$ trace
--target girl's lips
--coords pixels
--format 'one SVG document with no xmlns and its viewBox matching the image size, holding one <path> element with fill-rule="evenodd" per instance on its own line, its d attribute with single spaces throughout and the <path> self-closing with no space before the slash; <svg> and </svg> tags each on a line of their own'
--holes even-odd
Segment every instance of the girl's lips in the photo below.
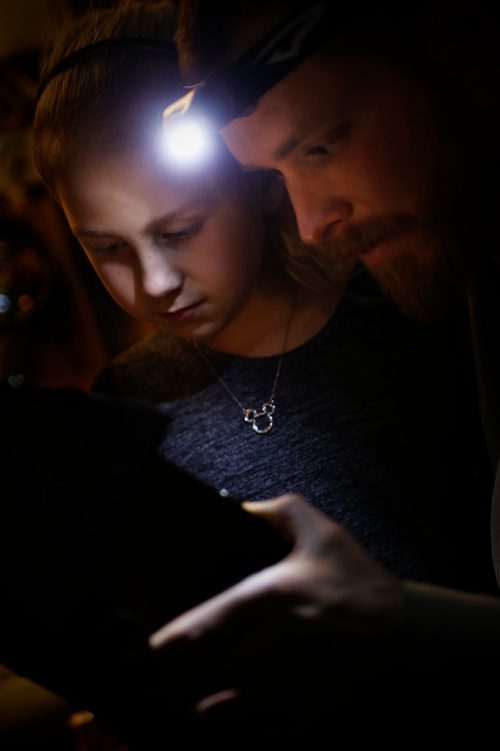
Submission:
<svg viewBox="0 0 500 751">
<path fill-rule="evenodd" d="M 190 319 L 196 317 L 199 313 L 203 303 L 202 301 L 170 312 L 160 313 L 161 317 L 171 322 L 182 322 Z"/>
</svg>

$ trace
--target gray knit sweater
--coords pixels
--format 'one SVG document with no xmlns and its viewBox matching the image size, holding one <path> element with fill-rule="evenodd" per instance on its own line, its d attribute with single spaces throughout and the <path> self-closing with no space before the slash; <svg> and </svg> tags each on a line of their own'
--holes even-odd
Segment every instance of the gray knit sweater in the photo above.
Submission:
<svg viewBox="0 0 500 751">
<path fill-rule="evenodd" d="M 398 575 L 480 591 L 494 590 L 489 555 L 489 507 L 492 479 L 485 453 L 478 414 L 465 311 L 459 311 L 435 324 L 416 323 L 401 315 L 393 305 L 370 292 L 369 297 L 347 294 L 326 326 L 306 344 L 284 355 L 275 397 L 274 429 L 264 436 L 254 432 L 236 404 L 192 345 L 159 330 L 118 357 L 100 377 L 95 388 L 124 396 L 164 403 L 172 419 L 163 444 L 165 456 L 234 498 L 263 499 L 289 491 L 297 491 L 323 512 L 345 526 L 374 557 Z M 247 358 L 207 352 L 214 367 L 244 406 L 258 407 L 270 396 L 278 357 Z"/>
</svg>

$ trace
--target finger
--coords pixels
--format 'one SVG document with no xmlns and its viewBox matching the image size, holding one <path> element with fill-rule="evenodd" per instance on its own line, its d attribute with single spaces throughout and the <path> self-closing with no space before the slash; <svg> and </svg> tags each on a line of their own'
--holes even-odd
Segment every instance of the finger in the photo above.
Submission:
<svg viewBox="0 0 500 751">
<path fill-rule="evenodd" d="M 249 617 L 248 611 L 260 612 L 263 607 L 267 607 L 267 601 L 274 591 L 274 583 L 280 564 L 276 564 L 247 578 L 230 588 L 181 615 L 149 636 L 149 646 L 154 650 L 160 649 L 179 640 L 186 639 L 192 641 L 198 640 L 212 632 L 218 631 L 242 617 Z"/>
<path fill-rule="evenodd" d="M 307 684 L 300 678 L 307 678 L 301 675 L 294 681 L 294 675 L 291 671 L 287 682 L 267 676 L 265 680 L 259 680 L 254 675 L 254 680 L 246 683 L 238 689 L 227 689 L 208 695 L 196 703 L 194 710 L 196 715 L 203 721 L 205 728 L 216 728 L 218 732 L 234 737 L 234 731 L 241 732 L 241 728 L 245 727 L 245 738 L 262 739 L 263 732 L 268 739 L 270 734 L 276 734 L 276 739 L 281 740 L 285 727 L 292 738 L 297 731 L 303 731 L 315 725 L 327 711 L 329 727 L 331 725 L 332 703 L 338 707 L 344 691 L 337 691 L 330 675 L 328 682 L 319 683 L 312 668 Z"/>
<path fill-rule="evenodd" d="M 323 546 L 326 540 L 329 544 L 334 543 L 342 528 L 308 503 L 301 495 L 290 493 L 274 499 L 262 501 L 247 501 L 242 504 L 245 510 L 266 520 L 284 536 L 295 544 L 295 551 L 316 551 L 319 545 Z"/>
<path fill-rule="evenodd" d="M 218 692 L 199 701 L 194 708 L 195 713 L 202 715 L 212 711 L 218 709 L 222 706 L 226 707 L 228 703 L 236 701 L 240 695 L 240 691 L 237 689 L 227 689 Z"/>
</svg>

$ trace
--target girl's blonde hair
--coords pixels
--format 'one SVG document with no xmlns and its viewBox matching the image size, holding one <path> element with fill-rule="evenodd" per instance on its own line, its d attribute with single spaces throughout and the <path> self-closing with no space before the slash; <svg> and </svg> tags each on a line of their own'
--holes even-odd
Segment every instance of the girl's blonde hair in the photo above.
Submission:
<svg viewBox="0 0 500 751">
<path fill-rule="evenodd" d="M 55 184 L 59 170 L 68 163 L 76 149 L 77 142 L 86 137 L 93 142 L 97 138 L 108 147 L 129 145 L 134 138 L 145 138 L 145 123 L 150 122 L 152 128 L 157 127 L 164 106 L 184 93 L 173 42 L 176 25 L 175 4 L 170 0 L 125 0 L 113 9 L 94 9 L 83 16 L 70 19 L 41 61 L 40 78 L 42 83 L 60 60 L 82 48 L 106 39 L 141 38 L 163 43 L 164 49 L 139 46 L 102 48 L 79 59 L 78 63 L 59 73 L 49 80 L 38 101 L 34 122 L 34 156 L 37 169 L 49 189 L 56 195 Z M 342 276 L 328 257 L 323 258 L 299 240 L 291 205 L 286 199 L 280 209 L 266 218 L 266 225 L 272 247 L 279 263 L 290 277 L 302 285 L 322 291 Z M 134 113 L 141 116 L 140 126 L 135 130 Z"/>
<path fill-rule="evenodd" d="M 120 124 L 119 112 L 135 97 L 145 97 L 147 90 L 161 92 L 163 100 L 175 99 L 183 89 L 173 42 L 176 20 L 175 4 L 170 0 L 125 0 L 113 9 L 96 8 L 82 16 L 70 17 L 53 43 L 43 56 L 40 67 L 40 79 L 43 83 L 55 65 L 68 55 L 102 40 L 132 38 L 152 40 L 164 44 L 164 49 L 142 47 L 138 44 L 125 47 L 104 47 L 80 58 L 77 63 L 53 77 L 44 88 L 37 104 L 34 120 L 34 157 L 36 166 L 42 178 L 51 190 L 58 171 L 70 158 L 77 138 L 85 134 L 89 121 L 94 132 L 99 125 L 114 131 L 114 136 L 125 135 L 128 123 Z"/>
</svg>

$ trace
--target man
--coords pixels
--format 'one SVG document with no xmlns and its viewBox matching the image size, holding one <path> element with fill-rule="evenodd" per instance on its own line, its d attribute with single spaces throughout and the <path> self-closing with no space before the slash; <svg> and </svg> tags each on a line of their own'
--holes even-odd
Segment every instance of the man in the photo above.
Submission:
<svg viewBox="0 0 500 751">
<path fill-rule="evenodd" d="M 469 296 L 485 435 L 494 470 L 500 454 L 499 365 L 498 351 L 500 270 L 490 248 L 495 236 L 495 200 L 492 177 L 499 161 L 490 111 L 479 119 L 479 107 L 433 63 L 424 34 L 429 17 L 417 9 L 378 6 L 367 12 L 330 3 L 241 3 L 231 12 L 225 4 L 186 2 L 182 4 L 178 37 L 181 59 L 191 79 L 207 76 L 201 93 L 208 102 L 211 81 L 232 87 L 239 77 L 254 93 L 219 124 L 223 140 L 244 168 L 274 170 L 282 177 L 291 198 L 302 238 L 335 261 L 358 259 L 406 314 L 430 318 L 440 315 L 461 293 Z M 437 706 L 441 693 L 456 702 L 463 719 L 467 706 L 476 720 L 487 699 L 472 668 L 475 659 L 496 673 L 500 651 L 500 599 L 398 581 L 368 558 L 344 531 L 308 507 L 301 499 L 292 496 L 250 507 L 294 542 L 294 555 L 173 621 L 151 638 L 152 646 L 167 655 L 174 645 L 189 645 L 201 658 L 210 655 L 215 636 L 235 646 L 229 657 L 217 653 L 219 674 L 226 668 L 225 679 L 214 679 L 213 692 L 198 703 L 198 711 L 208 718 L 253 716 L 284 704 L 315 695 L 311 717 L 330 690 L 330 710 L 338 704 L 338 695 L 320 679 L 321 669 L 308 673 L 302 662 L 313 659 L 328 666 L 331 675 L 342 662 L 332 656 L 347 632 L 359 634 L 364 649 L 375 633 L 397 637 L 397 662 L 415 679 L 415 663 L 422 660 L 430 680 L 417 685 L 421 697 L 437 679 L 424 704 L 426 714 Z M 280 660 L 270 660 L 270 647 L 293 630 L 296 638 L 287 643 L 287 655 L 296 669 L 287 672 Z M 499 486 L 498 471 L 492 521 L 492 539 L 499 582 Z M 367 678 L 370 657 L 359 681 L 346 691 L 352 697 Z M 284 65 L 274 80 L 270 70 L 277 59 Z M 256 628 L 257 614 L 266 613 L 265 627 Z M 374 680 L 370 697 L 381 710 Z M 407 692 L 412 680 L 397 685 Z M 236 61 L 225 77 L 224 65 Z M 321 690 L 314 693 L 314 681 L 321 682 Z M 316 639 L 317 652 L 307 651 Z"/>
</svg>

